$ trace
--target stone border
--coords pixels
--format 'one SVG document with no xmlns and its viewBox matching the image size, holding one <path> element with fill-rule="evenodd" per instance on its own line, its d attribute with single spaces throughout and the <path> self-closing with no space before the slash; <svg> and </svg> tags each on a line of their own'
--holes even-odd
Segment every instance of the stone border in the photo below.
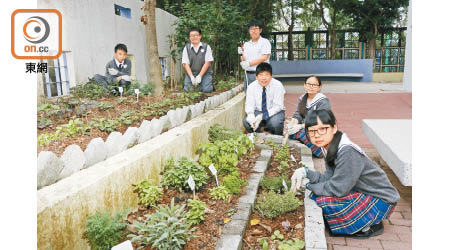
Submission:
<svg viewBox="0 0 450 250">
<path fill-rule="evenodd" d="M 190 120 L 226 102 L 243 90 L 243 85 L 241 84 L 232 89 L 210 97 L 198 103 L 173 110 L 169 110 L 167 114 L 157 119 L 147 120 L 143 120 L 139 128 L 135 127 L 129 127 L 124 134 L 116 131 L 110 133 L 105 142 L 101 137 L 92 139 L 83 152 L 79 146 L 75 144 L 69 145 L 59 159 L 52 151 L 41 151 L 38 156 L 37 161 L 37 188 L 38 190 L 46 186 L 51 185 L 81 170 L 92 166 L 124 151 L 134 146 L 145 142 L 161 134 L 164 129 L 170 129 L 177 127 Z"/>
<path fill-rule="evenodd" d="M 64 179 L 52 185 L 47 186 L 37 191 L 37 249 L 89 249 L 86 241 L 81 238 L 84 224 L 88 216 L 98 211 L 109 209 L 114 212 L 124 207 L 137 208 L 138 204 L 138 197 L 133 192 L 132 184 L 146 178 L 160 182 L 160 168 L 170 157 L 177 158 L 185 156 L 193 159 L 197 157 L 196 152 L 200 143 L 208 141 L 208 129 L 217 122 L 232 129 L 242 129 L 242 121 L 245 116 L 244 108 L 245 94 L 241 93 L 224 104 L 158 136 L 96 164 L 90 168 L 79 171 Z"/>
</svg>

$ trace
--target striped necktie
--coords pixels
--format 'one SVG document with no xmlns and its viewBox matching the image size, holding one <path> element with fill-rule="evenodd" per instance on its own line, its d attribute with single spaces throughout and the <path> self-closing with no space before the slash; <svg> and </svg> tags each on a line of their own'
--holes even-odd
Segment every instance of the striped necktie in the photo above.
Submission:
<svg viewBox="0 0 450 250">
<path fill-rule="evenodd" d="M 123 68 L 122 62 L 120 65 L 119 63 L 119 70 L 122 70 Z"/>
<path fill-rule="evenodd" d="M 266 87 L 263 87 L 262 100 L 262 108 L 263 116 L 263 120 L 267 120 L 269 117 L 268 109 L 267 108 L 266 91 Z"/>
</svg>

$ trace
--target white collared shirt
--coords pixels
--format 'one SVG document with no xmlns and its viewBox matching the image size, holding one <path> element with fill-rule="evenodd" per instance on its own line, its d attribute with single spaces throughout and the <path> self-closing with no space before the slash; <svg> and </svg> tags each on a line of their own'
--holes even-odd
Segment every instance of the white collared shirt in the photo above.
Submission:
<svg viewBox="0 0 450 250">
<path fill-rule="evenodd" d="M 207 49 L 206 47 L 205 62 L 210 62 L 214 61 L 213 59 L 211 47 L 208 45 Z M 182 53 L 182 64 L 189 64 L 190 66 L 190 63 L 187 51 L 186 46 L 185 46 Z M 196 49 L 192 43 L 190 43 L 190 48 L 194 48 L 194 51 L 197 53 L 201 45 L 202 46 L 204 45 L 200 42 L 198 47 Z M 203 47 L 202 49 L 204 49 Z"/>
<path fill-rule="evenodd" d="M 118 67 L 122 64 L 122 67 L 126 66 L 125 65 L 125 60 L 122 61 L 124 62 L 120 63 L 115 57 L 114 59 L 116 64 L 119 69 L 121 67 Z"/>
<path fill-rule="evenodd" d="M 308 110 L 312 107 L 316 105 L 320 100 L 327 98 L 324 94 L 320 93 L 316 93 L 316 94 L 312 100 L 311 99 L 311 103 L 307 98 L 306 107 Z M 314 107 L 314 111 L 316 108 L 317 107 Z"/>
<path fill-rule="evenodd" d="M 267 106 L 268 112 L 270 117 L 285 109 L 284 102 L 284 98 L 285 90 L 283 84 L 273 77 L 270 83 L 266 87 L 266 96 Z M 245 107 L 245 112 L 248 114 L 254 114 L 255 111 L 262 111 L 262 99 L 263 87 L 259 84 L 258 80 L 256 80 L 250 84 L 247 89 Z"/>
<path fill-rule="evenodd" d="M 253 42 L 252 40 L 245 42 L 243 47 L 244 49 L 243 55 L 245 56 L 246 61 L 250 61 L 254 60 L 258 58 L 262 55 L 271 54 L 271 44 L 269 40 L 260 36 L 260 37 L 257 42 Z M 255 71 L 257 66 L 258 65 L 255 65 L 248 68 L 249 71 Z M 265 62 L 269 63 L 270 61 L 269 62 L 270 55 L 269 57 Z"/>
</svg>

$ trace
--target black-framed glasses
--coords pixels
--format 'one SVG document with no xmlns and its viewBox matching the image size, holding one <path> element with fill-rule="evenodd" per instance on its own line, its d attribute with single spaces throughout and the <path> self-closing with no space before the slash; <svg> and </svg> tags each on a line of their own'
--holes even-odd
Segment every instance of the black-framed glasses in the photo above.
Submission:
<svg viewBox="0 0 450 250">
<path fill-rule="evenodd" d="M 321 85 L 317 84 L 305 83 L 306 86 L 314 89 L 319 87 Z"/>
<path fill-rule="evenodd" d="M 329 127 L 322 127 L 316 130 L 314 130 L 308 129 L 308 134 L 310 137 L 314 137 L 316 134 L 321 135 L 325 135 L 327 133 L 327 129 L 332 127 L 327 126 Z"/>
</svg>

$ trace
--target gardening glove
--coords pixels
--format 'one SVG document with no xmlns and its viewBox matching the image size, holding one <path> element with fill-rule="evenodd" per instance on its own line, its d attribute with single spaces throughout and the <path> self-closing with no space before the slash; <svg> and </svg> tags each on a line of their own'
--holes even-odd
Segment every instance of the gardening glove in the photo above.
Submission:
<svg viewBox="0 0 450 250">
<path fill-rule="evenodd" d="M 108 68 L 108 71 L 110 75 L 117 75 L 118 74 L 118 70 L 117 70 L 113 68 Z"/>
<path fill-rule="evenodd" d="M 201 75 L 197 75 L 195 79 L 196 79 L 197 84 L 200 84 L 202 79 L 202 76 Z"/>
<path fill-rule="evenodd" d="M 300 190 L 304 178 L 305 180 L 306 176 L 306 170 L 304 167 L 296 170 L 295 171 L 291 178 L 291 186 L 290 190 L 292 191 L 296 190 Z"/>
<path fill-rule="evenodd" d="M 257 115 L 254 122 L 254 130 L 257 130 L 261 121 L 262 121 L 263 116 L 262 112 L 261 114 Z"/>
<path fill-rule="evenodd" d="M 247 116 L 246 121 L 249 123 L 252 128 L 253 128 L 253 125 L 256 119 L 254 114 L 250 114 L 248 115 Z"/>
<path fill-rule="evenodd" d="M 242 61 L 240 64 L 243 70 L 247 71 L 250 66 L 250 62 L 248 61 Z"/>
<path fill-rule="evenodd" d="M 289 135 L 295 134 L 299 131 L 304 127 L 304 124 L 288 124 L 287 127 L 287 131 Z"/>
<path fill-rule="evenodd" d="M 240 47 L 238 47 L 238 54 L 241 55 L 243 54 L 243 49 Z"/>
<path fill-rule="evenodd" d="M 128 75 L 122 75 L 122 79 L 126 81 L 131 81 L 131 77 Z"/>
<path fill-rule="evenodd" d="M 195 76 L 191 75 L 193 76 L 190 76 L 191 82 L 193 86 L 197 86 L 197 82 Z"/>
</svg>

